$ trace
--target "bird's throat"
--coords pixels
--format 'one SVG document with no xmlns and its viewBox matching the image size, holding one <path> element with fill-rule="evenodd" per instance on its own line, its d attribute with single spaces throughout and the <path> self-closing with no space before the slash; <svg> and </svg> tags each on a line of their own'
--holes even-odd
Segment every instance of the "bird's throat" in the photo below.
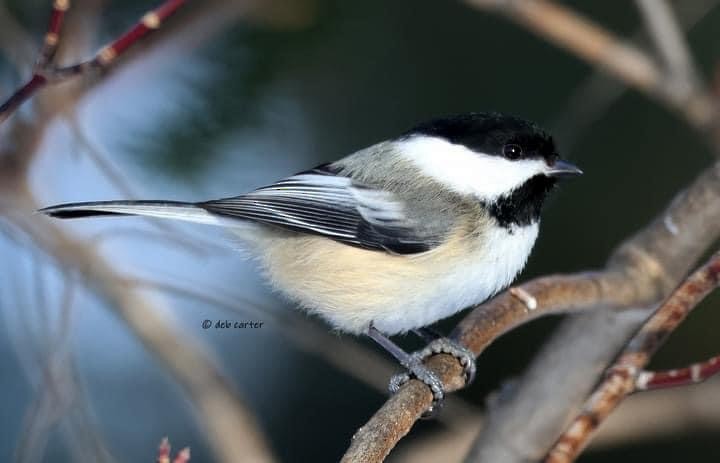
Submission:
<svg viewBox="0 0 720 463">
<path fill-rule="evenodd" d="M 502 196 L 494 201 L 486 204 L 487 209 L 492 216 L 497 220 L 499 225 L 509 229 L 515 226 L 525 226 L 538 221 L 540 217 L 541 210 L 545 199 L 556 183 L 556 179 L 542 175 L 538 175 L 528 180 L 521 186 L 509 194 Z"/>
</svg>

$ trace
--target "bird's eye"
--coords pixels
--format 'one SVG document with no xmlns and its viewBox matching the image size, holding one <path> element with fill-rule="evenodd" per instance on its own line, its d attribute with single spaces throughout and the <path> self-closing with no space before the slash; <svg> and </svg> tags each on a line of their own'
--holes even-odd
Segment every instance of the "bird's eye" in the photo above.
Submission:
<svg viewBox="0 0 720 463">
<path fill-rule="evenodd" d="M 522 149 L 520 145 L 514 144 L 508 144 L 503 147 L 503 153 L 506 158 L 511 159 L 518 159 L 522 154 Z"/>
</svg>

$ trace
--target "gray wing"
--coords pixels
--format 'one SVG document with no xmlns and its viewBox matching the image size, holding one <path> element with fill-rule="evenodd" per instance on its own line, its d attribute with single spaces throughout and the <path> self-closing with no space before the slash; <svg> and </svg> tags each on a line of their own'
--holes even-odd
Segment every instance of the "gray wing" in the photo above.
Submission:
<svg viewBox="0 0 720 463">
<path fill-rule="evenodd" d="M 407 216 L 404 203 L 393 193 L 376 189 L 354 182 L 351 178 L 336 174 L 327 165 L 292 176 L 244 195 L 196 204 L 214 214 L 235 218 L 240 218 L 299 232 L 324 236 L 343 243 L 375 250 L 382 250 L 399 254 L 413 254 L 430 250 L 442 241 L 443 237 L 429 232 L 415 219 Z"/>
</svg>

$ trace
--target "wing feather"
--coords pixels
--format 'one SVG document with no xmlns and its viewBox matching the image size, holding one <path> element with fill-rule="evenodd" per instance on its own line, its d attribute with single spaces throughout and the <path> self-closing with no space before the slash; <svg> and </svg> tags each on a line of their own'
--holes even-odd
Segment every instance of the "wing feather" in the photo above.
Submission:
<svg viewBox="0 0 720 463">
<path fill-rule="evenodd" d="M 413 219 L 407 216 L 405 204 L 395 194 L 356 183 L 349 177 L 338 175 L 325 165 L 313 170 L 301 173 L 260 188 L 245 195 L 205 202 L 197 204 L 209 212 L 223 216 L 250 220 L 299 232 L 321 235 L 350 245 L 402 254 L 409 254 L 427 251 L 439 242 L 438 237 L 426 236 Z"/>
</svg>

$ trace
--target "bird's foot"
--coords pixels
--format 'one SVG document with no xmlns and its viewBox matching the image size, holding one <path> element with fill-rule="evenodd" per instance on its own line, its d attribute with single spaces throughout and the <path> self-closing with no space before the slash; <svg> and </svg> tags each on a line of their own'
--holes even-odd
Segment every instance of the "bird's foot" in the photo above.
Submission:
<svg viewBox="0 0 720 463">
<path fill-rule="evenodd" d="M 433 397 L 432 403 L 428 409 L 423 415 L 424 418 L 429 418 L 435 416 L 442 407 L 443 401 L 445 396 L 444 387 L 439 377 L 423 363 L 423 358 L 419 356 L 419 351 L 409 355 L 407 362 L 403 362 L 403 366 L 408 370 L 391 377 L 388 388 L 391 394 L 397 393 L 400 388 L 411 379 L 417 379 L 425 384 L 431 390 Z"/>
<path fill-rule="evenodd" d="M 424 364 L 424 360 L 433 355 L 442 353 L 450 355 L 456 358 L 464 368 L 466 387 L 474 380 L 476 371 L 475 357 L 472 351 L 452 340 L 444 337 L 440 337 L 430 342 L 425 348 L 408 355 L 405 361 L 401 362 L 408 371 L 394 376 L 390 379 L 389 389 L 391 393 L 395 393 L 408 381 L 413 378 L 418 379 L 429 387 L 433 395 L 433 401 L 431 406 L 423 416 L 428 417 L 434 416 L 441 407 L 445 394 L 444 387 L 439 377 Z"/>
</svg>

